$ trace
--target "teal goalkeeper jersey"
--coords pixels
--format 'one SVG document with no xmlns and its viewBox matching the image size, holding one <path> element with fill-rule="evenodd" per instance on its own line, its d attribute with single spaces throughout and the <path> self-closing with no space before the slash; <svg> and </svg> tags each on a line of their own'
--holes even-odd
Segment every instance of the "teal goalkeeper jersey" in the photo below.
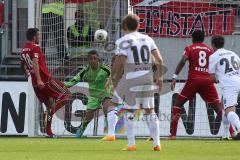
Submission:
<svg viewBox="0 0 240 160">
<path fill-rule="evenodd" d="M 110 68 L 104 64 L 100 64 L 102 65 L 96 70 L 93 70 L 89 65 L 85 67 L 75 76 L 70 80 L 69 81 L 64 83 L 66 87 L 70 87 L 73 86 L 82 80 L 82 81 L 87 82 L 88 82 L 89 86 L 89 96 L 92 97 L 100 99 L 110 96 L 110 92 L 111 86 L 106 92 L 105 89 L 105 85 L 110 75 Z"/>
</svg>

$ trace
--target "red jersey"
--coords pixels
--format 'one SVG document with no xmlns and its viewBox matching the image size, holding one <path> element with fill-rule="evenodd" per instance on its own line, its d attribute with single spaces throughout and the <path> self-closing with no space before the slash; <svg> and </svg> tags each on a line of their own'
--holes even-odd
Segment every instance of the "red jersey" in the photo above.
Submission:
<svg viewBox="0 0 240 160">
<path fill-rule="evenodd" d="M 33 86 L 36 86 L 37 84 L 37 80 L 34 74 L 32 66 L 33 62 L 32 63 L 33 58 L 38 58 L 39 68 L 40 75 L 43 82 L 46 83 L 48 80 L 50 76 L 48 69 L 46 64 L 44 55 L 43 55 L 39 46 L 39 45 L 31 43 L 32 42 L 26 42 L 20 54 L 21 56 L 21 61 L 26 65 L 28 70 L 31 71 L 32 82 Z"/>
<path fill-rule="evenodd" d="M 208 72 L 209 58 L 210 55 L 213 54 L 213 50 L 209 47 L 203 43 L 195 43 L 185 48 L 183 55 L 187 56 L 189 61 L 189 66 L 188 79 L 195 79 L 202 78 L 200 79 L 210 78 L 210 76 Z"/>
</svg>

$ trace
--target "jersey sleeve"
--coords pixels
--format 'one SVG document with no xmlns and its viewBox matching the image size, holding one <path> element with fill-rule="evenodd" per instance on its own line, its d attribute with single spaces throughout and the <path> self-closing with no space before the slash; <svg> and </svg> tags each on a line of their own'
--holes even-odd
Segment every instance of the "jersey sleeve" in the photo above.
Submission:
<svg viewBox="0 0 240 160">
<path fill-rule="evenodd" d="M 209 67 L 208 68 L 209 74 L 215 74 L 216 72 L 217 63 L 218 63 L 216 59 L 212 54 L 209 58 Z"/>
<path fill-rule="evenodd" d="M 103 64 L 101 68 L 107 73 L 108 77 L 110 76 L 111 71 L 109 67 L 107 65 Z"/>
<path fill-rule="evenodd" d="M 158 49 L 157 45 L 156 44 L 153 39 L 149 37 L 150 39 L 150 51 L 152 52 L 154 50 Z"/>
<path fill-rule="evenodd" d="M 127 44 L 128 42 L 130 46 L 131 45 L 126 39 L 125 41 L 122 39 L 120 39 L 116 41 L 116 46 L 115 55 L 120 56 L 118 55 L 122 55 L 127 56 L 127 49 L 122 46 L 129 45 Z"/>
<path fill-rule="evenodd" d="M 82 80 L 83 80 L 83 77 L 86 72 L 88 69 L 88 67 L 83 68 L 77 75 L 75 75 L 72 79 L 68 80 L 70 81 L 64 82 L 64 84 L 66 87 L 71 87 L 75 85 Z"/>
<path fill-rule="evenodd" d="M 31 59 L 38 58 L 40 57 L 40 54 L 42 54 L 39 46 L 35 46 L 32 51 L 32 54 L 29 55 Z"/>
<path fill-rule="evenodd" d="M 190 57 L 190 51 L 189 47 L 186 47 L 184 50 L 183 55 L 187 57 Z"/>
</svg>

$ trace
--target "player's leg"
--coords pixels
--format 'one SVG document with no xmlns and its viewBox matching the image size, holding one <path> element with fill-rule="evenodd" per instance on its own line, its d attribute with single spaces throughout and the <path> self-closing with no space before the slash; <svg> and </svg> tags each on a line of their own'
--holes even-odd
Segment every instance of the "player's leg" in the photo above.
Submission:
<svg viewBox="0 0 240 160">
<path fill-rule="evenodd" d="M 46 101 L 45 99 L 44 103 L 47 109 L 47 113 L 46 117 L 47 115 L 46 128 L 46 132 L 49 137 L 51 137 L 55 134 L 52 133 L 51 126 L 52 119 L 51 108 L 53 105 L 53 99 L 50 97 L 46 97 Z"/>
<path fill-rule="evenodd" d="M 157 115 L 154 109 L 154 96 L 150 97 L 145 97 L 141 98 L 141 102 L 140 102 L 142 105 L 143 110 L 144 108 L 144 119 L 146 122 L 149 129 L 150 136 L 153 138 L 153 143 L 154 151 L 160 151 L 161 149 L 160 141 L 159 128 L 159 120 Z"/>
<path fill-rule="evenodd" d="M 150 135 L 153 139 L 153 146 L 155 151 L 160 151 L 161 149 L 159 134 L 159 120 L 154 110 L 154 108 L 150 108 L 148 109 L 144 109 L 145 113 L 144 114 L 145 119 L 149 129 Z"/>
<path fill-rule="evenodd" d="M 90 123 L 94 116 L 94 111 L 95 113 L 96 109 L 100 108 L 101 104 L 101 102 L 98 98 L 92 97 L 88 97 L 87 111 L 86 112 L 85 117 L 84 117 L 82 122 L 76 133 L 76 137 L 79 138 L 81 138 L 83 134 L 89 123 Z"/>
<path fill-rule="evenodd" d="M 225 112 L 227 116 L 227 118 L 230 123 L 233 127 L 237 129 L 238 134 L 237 135 L 234 139 L 239 140 L 240 138 L 240 121 L 238 116 L 235 111 L 236 111 L 237 99 L 239 91 L 238 89 L 234 88 L 230 88 L 226 89 L 223 89 L 223 100 Z"/>
<path fill-rule="evenodd" d="M 223 109 L 220 101 L 218 97 L 217 91 L 212 81 L 208 79 L 203 79 L 198 81 L 199 83 L 199 87 L 198 92 L 199 94 L 205 102 L 209 104 L 213 109 L 216 113 L 216 117 L 215 122 L 219 122 L 218 126 L 219 125 L 220 127 L 222 119 L 224 119 L 223 124 L 223 128 L 224 132 L 223 133 L 223 137 L 226 138 L 225 136 L 228 134 L 229 127 L 229 123 L 226 120 L 223 113 L 222 109 Z"/>
<path fill-rule="evenodd" d="M 50 107 L 51 105 L 50 113 L 48 114 L 47 123 L 47 133 L 50 137 L 51 136 L 53 135 L 51 128 L 52 118 L 55 113 L 61 108 L 63 107 L 68 103 L 71 96 L 69 91 L 68 90 L 61 81 L 59 81 L 51 77 L 49 77 L 48 81 L 46 84 L 46 85 L 42 91 L 46 97 L 48 97 L 44 104 L 46 104 Z M 52 103 L 51 98 L 55 99 L 56 101 L 54 104 Z"/>
<path fill-rule="evenodd" d="M 79 138 L 81 138 L 89 123 L 90 123 L 94 116 L 94 114 L 96 110 L 97 109 L 87 109 L 86 113 L 81 123 L 81 124 L 76 133 L 76 137 Z"/>
<path fill-rule="evenodd" d="M 55 98 L 53 99 L 57 100 L 55 104 L 52 106 L 51 110 L 51 114 L 53 114 L 67 103 L 71 97 L 71 93 L 70 92 L 65 86 L 62 82 L 52 77 L 50 77 L 48 81 L 48 83 L 47 87 L 49 96 Z"/>
<path fill-rule="evenodd" d="M 194 96 L 196 93 L 196 88 L 194 80 L 188 80 L 185 84 L 180 94 L 179 93 L 173 106 L 173 108 L 171 114 L 170 135 L 170 139 L 176 139 L 176 136 L 178 123 L 181 113 L 183 105 L 185 104 L 187 100 L 191 100 Z"/>
<path fill-rule="evenodd" d="M 182 108 L 185 103 L 188 99 L 188 98 L 180 94 L 178 94 L 172 110 L 171 115 L 170 131 L 170 139 L 176 139 L 177 128 L 179 119 L 181 115 Z"/>
<path fill-rule="evenodd" d="M 134 111 L 136 110 L 133 110 L 127 109 L 125 114 L 124 115 L 124 122 L 126 130 L 126 133 L 128 141 L 128 146 L 122 150 L 131 151 L 135 151 L 136 149 L 135 135 L 134 130 Z"/>
<path fill-rule="evenodd" d="M 107 115 L 108 127 L 108 132 L 107 136 L 104 137 L 103 140 L 110 141 L 114 141 L 115 139 L 115 127 L 118 119 L 117 114 L 115 110 L 115 106 L 116 108 L 117 104 L 113 103 L 110 98 L 105 98 L 107 99 L 104 99 L 102 103 L 103 107 L 103 110 L 106 115 Z"/>
<path fill-rule="evenodd" d="M 52 119 L 52 117 L 50 113 L 50 112 L 52 105 L 52 99 L 53 98 L 49 97 L 48 92 L 48 90 L 46 90 L 46 87 L 42 89 L 37 88 L 39 87 L 34 87 L 34 91 L 38 99 L 41 103 L 44 103 L 47 108 L 47 116 L 46 114 L 47 118 L 46 127 L 46 132 L 49 137 L 51 137 L 53 134 L 51 130 L 51 123 L 50 123 Z"/>
<path fill-rule="evenodd" d="M 203 80 L 198 80 L 198 92 L 199 94 L 205 102 L 209 104 L 213 109 L 216 112 L 217 116 L 216 118 L 218 118 L 220 122 L 222 119 L 222 109 L 223 109 L 220 101 L 218 97 L 217 91 L 214 85 L 211 80 L 207 79 L 201 79 Z"/>
</svg>

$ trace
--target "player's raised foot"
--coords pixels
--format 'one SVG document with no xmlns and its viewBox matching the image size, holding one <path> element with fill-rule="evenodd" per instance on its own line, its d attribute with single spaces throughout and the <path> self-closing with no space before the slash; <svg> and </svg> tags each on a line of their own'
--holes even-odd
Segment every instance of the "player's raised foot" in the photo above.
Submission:
<svg viewBox="0 0 240 160">
<path fill-rule="evenodd" d="M 102 138 L 102 141 L 115 141 L 116 139 L 115 135 L 111 136 L 106 135 L 106 136 Z"/>
<path fill-rule="evenodd" d="M 122 149 L 122 151 L 136 151 L 137 150 L 136 145 L 131 145 L 133 146 L 128 146 Z"/>
<path fill-rule="evenodd" d="M 176 136 L 173 136 L 171 135 L 167 138 L 170 140 L 176 140 Z"/>
<path fill-rule="evenodd" d="M 223 141 L 227 141 L 232 139 L 229 137 L 221 137 L 220 140 Z"/>
<path fill-rule="evenodd" d="M 82 132 L 81 128 L 78 128 L 76 132 L 75 138 L 76 137 L 77 138 L 81 138 L 83 134 L 83 130 Z"/>
<path fill-rule="evenodd" d="M 161 151 L 161 146 L 158 145 L 154 147 L 153 150 L 156 151 Z"/>
<path fill-rule="evenodd" d="M 235 137 L 233 137 L 233 140 L 240 140 L 240 133 L 239 131 Z"/>
</svg>

